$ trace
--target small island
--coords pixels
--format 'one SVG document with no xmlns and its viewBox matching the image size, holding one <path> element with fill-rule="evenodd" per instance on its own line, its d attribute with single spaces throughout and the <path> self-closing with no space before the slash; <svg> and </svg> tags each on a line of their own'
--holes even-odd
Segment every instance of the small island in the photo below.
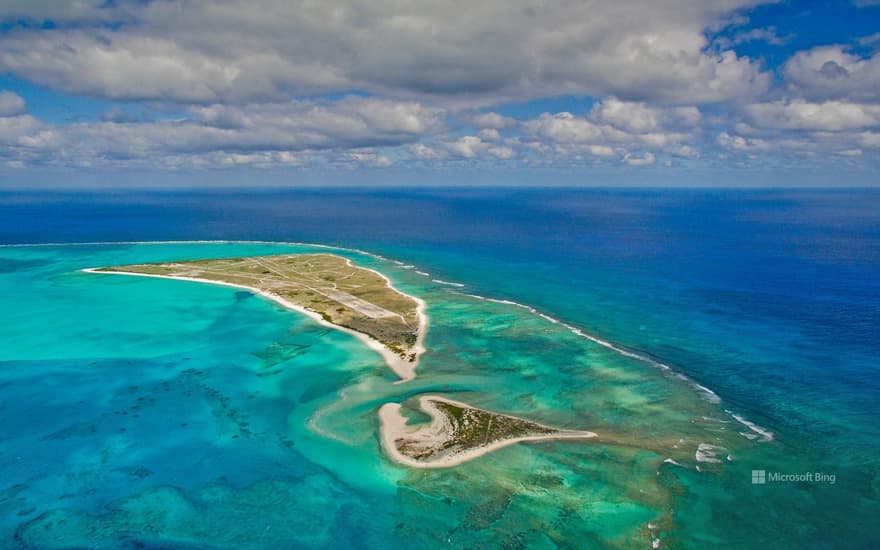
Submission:
<svg viewBox="0 0 880 550">
<path fill-rule="evenodd" d="M 597 437 L 594 432 L 558 429 L 515 417 L 483 410 L 463 403 L 432 395 L 419 397 L 419 408 L 430 416 L 430 423 L 413 426 L 407 424 L 407 419 L 401 413 L 401 404 L 388 402 L 379 409 L 382 445 L 388 455 L 397 462 L 411 467 L 424 468 L 438 468 L 454 466 L 473 459 L 492 451 L 522 441 L 535 441 L 561 439 L 581 439 Z"/>
<path fill-rule="evenodd" d="M 120 274 L 202 282 L 242 288 L 275 301 L 285 307 L 304 313 L 321 323 L 354 335 L 384 356 L 389 367 L 404 381 L 414 378 L 419 359 L 424 350 L 423 342 L 427 327 L 424 301 L 397 291 L 385 276 L 374 270 L 354 266 L 349 259 L 332 254 L 313 254 L 296 254 L 140 264 L 86 269 L 89 273 Z"/>
<path fill-rule="evenodd" d="M 425 350 L 423 343 L 427 327 L 424 301 L 397 291 L 385 276 L 374 270 L 355 266 L 349 259 L 334 254 L 310 253 L 138 264 L 84 269 L 90 273 L 141 276 L 206 283 L 242 288 L 309 316 L 324 325 L 352 334 L 380 353 L 402 382 L 413 379 L 420 356 Z M 387 403 L 379 409 L 382 445 L 389 457 L 400 464 L 418 468 L 437 468 L 455 466 L 516 442 L 562 439 L 580 439 L 596 437 L 594 432 L 558 429 L 508 415 L 488 411 L 434 395 L 419 397 L 419 408 L 432 418 L 428 424 L 409 426 L 399 403 Z"/>
</svg>

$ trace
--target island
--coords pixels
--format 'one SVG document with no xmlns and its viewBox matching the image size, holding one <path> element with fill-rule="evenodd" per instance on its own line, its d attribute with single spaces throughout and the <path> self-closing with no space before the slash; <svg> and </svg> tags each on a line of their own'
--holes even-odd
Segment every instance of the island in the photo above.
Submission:
<svg viewBox="0 0 880 550">
<path fill-rule="evenodd" d="M 352 334 L 380 353 L 402 382 L 413 379 L 421 354 L 425 351 L 424 340 L 428 323 L 424 301 L 396 290 L 387 278 L 375 270 L 356 266 L 348 259 L 328 252 L 149 263 L 83 269 L 89 273 L 152 277 L 222 285 L 244 289 L 307 315 L 324 325 Z M 398 403 L 386 403 L 379 409 L 381 445 L 391 459 L 403 465 L 419 468 L 437 468 L 454 466 L 517 442 L 563 439 L 580 439 L 596 437 L 594 432 L 558 429 L 515 417 L 485 410 L 435 395 L 424 395 L 418 398 L 419 408 L 430 416 L 430 422 L 414 426 L 408 424 Z"/>
<path fill-rule="evenodd" d="M 407 418 L 401 414 L 401 404 L 388 402 L 379 409 L 381 438 L 382 446 L 387 454 L 397 462 L 411 467 L 422 468 L 440 468 L 454 466 L 483 455 L 494 450 L 519 442 L 564 439 L 583 439 L 597 437 L 595 432 L 558 429 L 515 417 L 488 411 L 435 395 L 425 395 L 418 398 L 419 408 L 430 416 L 431 422 L 413 426 L 407 424 Z"/>
<path fill-rule="evenodd" d="M 372 269 L 354 266 L 349 259 L 329 253 L 309 253 L 140 264 L 84 269 L 91 273 L 132 275 L 201 282 L 242 288 L 270 299 L 287 308 L 301 312 L 321 323 L 356 336 L 382 355 L 389 366 L 403 382 L 413 379 L 419 359 L 425 348 L 423 344 L 427 326 L 424 301 L 396 290 L 384 275 Z"/>
</svg>

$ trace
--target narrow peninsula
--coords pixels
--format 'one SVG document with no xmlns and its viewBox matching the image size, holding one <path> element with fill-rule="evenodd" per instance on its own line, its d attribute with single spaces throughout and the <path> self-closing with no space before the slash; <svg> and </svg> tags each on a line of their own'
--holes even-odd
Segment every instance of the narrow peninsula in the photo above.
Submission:
<svg viewBox="0 0 880 550">
<path fill-rule="evenodd" d="M 423 340 L 428 326 L 424 301 L 396 290 L 385 276 L 374 270 L 354 266 L 349 259 L 332 254 L 320 254 L 296 254 L 141 264 L 85 269 L 90 273 L 122 274 L 202 282 L 242 288 L 275 301 L 283 306 L 306 314 L 323 324 L 354 335 L 381 354 L 390 368 L 404 381 L 414 378 L 419 359 L 424 350 Z"/>
<path fill-rule="evenodd" d="M 413 426 L 407 424 L 407 419 L 400 413 L 401 405 L 396 403 L 387 403 L 379 409 L 382 445 L 388 455 L 398 463 L 417 468 L 440 468 L 454 466 L 473 459 L 492 451 L 518 442 L 563 439 L 581 439 L 597 437 L 594 432 L 558 429 L 515 417 L 483 410 L 463 403 L 432 395 L 419 396 L 419 408 L 431 417 L 430 423 Z"/>
</svg>

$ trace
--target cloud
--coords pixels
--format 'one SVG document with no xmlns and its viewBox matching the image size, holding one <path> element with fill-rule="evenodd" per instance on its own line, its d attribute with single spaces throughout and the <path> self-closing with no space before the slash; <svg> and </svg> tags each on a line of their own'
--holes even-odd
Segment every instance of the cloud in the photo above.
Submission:
<svg viewBox="0 0 880 550">
<path fill-rule="evenodd" d="M 775 26 L 771 26 L 766 28 L 754 28 L 747 30 L 740 30 L 729 37 L 723 36 L 716 38 L 714 45 L 722 49 L 726 49 L 743 43 L 760 42 L 776 46 L 783 45 L 790 41 L 793 36 L 789 35 L 781 37 L 777 34 L 777 30 Z"/>
<path fill-rule="evenodd" d="M 627 154 L 623 160 L 628 164 L 634 166 L 642 166 L 654 164 L 656 159 L 654 154 L 648 152 L 643 155 L 639 156 L 631 154 Z"/>
<path fill-rule="evenodd" d="M 189 164 L 202 166 L 211 165 L 227 167 L 244 166 L 263 168 L 285 166 L 302 166 L 305 162 L 306 155 L 301 155 L 288 151 L 266 151 L 251 153 L 232 153 L 216 152 L 189 159 Z M 173 159 L 178 163 L 182 160 L 178 157 Z"/>
<path fill-rule="evenodd" d="M 871 45 L 880 42 L 880 32 L 878 32 L 873 34 L 862 37 L 858 39 L 858 44 L 863 45 Z M 880 2 L 880 0 L 877 1 Z"/>
<path fill-rule="evenodd" d="M 863 132 L 858 135 L 858 142 L 862 147 L 869 148 L 880 148 L 880 132 Z"/>
<path fill-rule="evenodd" d="M 21 114 L 25 112 L 26 108 L 26 103 L 23 98 L 13 92 L 5 91 L 0 91 L 0 117 L 7 117 Z"/>
<path fill-rule="evenodd" d="M 486 141 L 480 136 L 467 135 L 454 139 L 441 139 L 430 146 L 420 143 L 411 147 L 411 152 L 418 158 L 424 160 L 455 159 L 469 159 L 478 160 L 482 159 L 507 160 L 516 157 L 516 151 L 510 146 L 491 142 L 498 140 Z"/>
<path fill-rule="evenodd" d="M 804 131 L 796 133 L 775 130 L 766 132 L 760 136 L 746 136 L 723 132 L 717 135 L 716 142 L 722 151 L 727 151 L 732 155 L 760 162 L 766 166 L 779 166 L 788 163 L 803 167 L 805 162 L 811 162 L 819 166 L 826 166 L 843 158 L 869 157 L 863 160 L 870 162 L 870 157 L 880 147 L 880 133 L 869 131 L 847 131 L 839 132 L 817 131 Z"/>
<path fill-rule="evenodd" d="M 760 0 L 601 0 L 536 3 L 532 0 L 436 3 L 401 0 L 315 2 L 308 0 L 81 0 L 62 2 L 9 0 L 0 7 L 0 72 L 63 92 L 76 110 L 77 97 L 98 98 L 104 115 L 85 114 L 99 120 L 51 123 L 32 117 L 22 96 L 0 91 L 0 162 L 8 166 L 297 167 L 315 164 L 345 168 L 429 165 L 577 166 L 607 164 L 626 166 L 685 166 L 730 159 L 762 159 L 769 162 L 808 158 L 876 162 L 880 124 L 880 58 L 870 50 L 878 35 L 861 38 L 861 46 L 825 45 L 797 53 L 774 72 L 731 49 L 746 42 L 783 43 L 775 27 L 749 28 L 747 10 Z M 545 106 L 576 103 L 581 97 L 584 106 L 567 110 Z"/>
<path fill-rule="evenodd" d="M 717 143 L 722 147 L 738 151 L 769 151 L 772 147 L 769 141 L 758 138 L 750 138 L 737 135 L 732 135 L 727 132 L 721 132 L 716 139 Z"/>
<path fill-rule="evenodd" d="M 387 157 L 376 153 L 372 151 L 352 151 L 345 155 L 346 158 L 358 164 L 384 168 L 392 165 L 393 161 Z"/>
<path fill-rule="evenodd" d="M 446 155 L 436 149 L 421 143 L 417 143 L 410 146 L 410 152 L 419 159 L 428 160 L 434 160 L 444 158 Z"/>
<path fill-rule="evenodd" d="M 0 37 L 0 69 L 66 92 L 122 101 L 147 100 L 186 103 L 240 103 L 356 90 L 449 102 L 458 101 L 492 104 L 513 98 L 526 99 L 562 94 L 614 96 L 627 100 L 687 104 L 706 103 L 753 96 L 766 89 L 771 79 L 756 63 L 731 51 L 710 52 L 704 31 L 738 9 L 759 3 L 753 0 L 706 0 L 557 2 L 536 7 L 531 0 L 472 2 L 448 4 L 390 0 L 319 2 L 275 0 L 230 0 L 223 2 L 79 2 L 76 9 L 56 7 L 47 2 L 32 9 L 23 1 L 0 13 L 7 22 L 16 20 L 24 9 L 33 18 L 44 8 L 48 18 L 81 19 L 80 24 L 48 28 L 29 26 L 14 28 Z"/>
<path fill-rule="evenodd" d="M 555 113 L 557 114 L 544 113 L 537 118 L 526 122 L 524 128 L 527 134 L 544 141 L 559 143 L 597 143 L 604 140 L 602 128 L 584 117 L 578 117 L 568 112 Z"/>
<path fill-rule="evenodd" d="M 494 146 L 488 148 L 488 153 L 492 156 L 499 159 L 505 160 L 513 158 L 516 154 L 514 148 L 507 146 Z"/>
<path fill-rule="evenodd" d="M 800 159 L 871 159 L 880 146 L 880 113 L 877 106 L 834 101 L 814 103 L 799 99 L 749 104 L 743 108 L 744 119 L 719 121 L 691 107 L 657 107 L 611 98 L 596 103 L 586 116 L 567 112 L 545 113 L 503 129 L 485 128 L 474 134 L 461 135 L 462 128 L 448 127 L 448 112 L 416 102 L 350 97 L 336 101 L 316 100 L 236 106 L 228 105 L 192 106 L 178 119 L 157 121 L 112 111 L 101 121 L 52 124 L 22 112 L 0 118 L 0 165 L 11 167 L 44 166 L 90 169 L 109 167 L 164 169 L 194 168 L 198 169 L 306 167 L 377 168 L 414 164 L 436 167 L 456 163 L 506 165 L 526 168 L 540 165 L 577 166 L 607 164 L 642 166 L 731 158 L 779 162 L 797 155 Z M 702 136 L 718 124 L 723 128 L 707 143 Z"/>
<path fill-rule="evenodd" d="M 0 144 L 10 148 L 19 147 L 24 147 L 32 145 L 39 145 L 41 135 L 45 138 L 44 128 L 47 126 L 28 114 L 15 116 L 0 117 Z"/>
<path fill-rule="evenodd" d="M 632 164 L 655 157 L 655 153 L 664 152 L 675 156 L 695 158 L 700 154 L 689 142 L 693 141 L 701 118 L 699 110 L 694 107 L 653 107 L 641 102 L 625 102 L 613 97 L 596 103 L 589 114 L 578 116 L 568 112 L 545 113 L 522 124 L 523 134 L 531 139 L 532 148 L 544 154 L 554 154 L 558 157 L 571 157 L 578 158 L 583 155 L 598 157 L 618 156 L 625 163 Z M 634 154 L 640 151 L 646 152 L 640 155 Z"/>
<path fill-rule="evenodd" d="M 880 127 L 880 60 L 877 54 L 861 56 L 841 45 L 818 47 L 795 53 L 781 68 L 785 86 L 773 95 L 782 99 L 749 102 L 723 116 L 718 124 L 722 129 L 717 135 L 715 142 L 721 149 L 767 163 L 791 161 L 832 162 L 834 157 L 845 158 L 864 156 L 864 150 L 871 150 L 870 137 L 872 130 Z M 736 111 L 742 114 L 741 119 L 736 116 Z"/>
<path fill-rule="evenodd" d="M 334 102 L 290 102 L 283 104 L 267 104 L 241 108 L 226 106 L 197 107 L 193 109 L 190 116 L 182 119 L 151 122 L 108 121 L 51 125 L 27 115 L 0 118 L 0 155 L 12 160 L 41 164 L 68 165 L 138 162 L 166 162 L 176 165 L 182 162 L 197 161 L 207 155 L 219 155 L 224 164 L 264 163 L 275 162 L 290 163 L 293 158 L 302 159 L 298 152 L 333 151 L 351 161 L 378 166 L 389 165 L 390 159 L 375 152 L 372 148 L 405 145 L 441 129 L 443 112 L 417 103 L 361 98 L 349 98 Z"/>
<path fill-rule="evenodd" d="M 242 102 L 246 100 L 280 100 L 286 97 L 284 89 L 297 86 L 299 92 L 308 94 L 347 88 L 348 81 L 334 73 L 332 69 L 309 63 L 295 64 L 273 52 L 232 51 L 223 56 L 189 48 L 169 38 L 104 31 L 60 31 L 14 32 L 0 39 L 0 67 L 39 83 L 70 93 L 123 101 L 161 100 L 186 103 Z"/>
<path fill-rule="evenodd" d="M 844 99 L 856 101 L 880 101 L 880 56 L 876 53 L 870 57 L 861 57 L 849 52 L 842 45 L 832 45 L 819 47 L 796 53 L 784 66 L 782 71 L 791 92 L 811 100 Z"/>
<path fill-rule="evenodd" d="M 0 5 L 0 21 L 22 21 L 41 22 L 48 21 L 65 23 L 73 21 L 96 20 L 103 19 L 107 13 L 101 9 L 106 4 L 106 0 L 75 0 L 69 1 L 47 0 L 4 0 Z"/>
<path fill-rule="evenodd" d="M 289 149 L 360 147 L 404 144 L 415 141 L 423 135 L 442 128 L 443 111 L 417 103 L 363 98 L 349 98 L 336 102 L 297 102 L 262 104 L 244 108 L 218 105 L 194 108 L 193 113 L 200 130 L 213 136 L 221 142 L 228 141 L 230 145 L 240 148 L 276 148 Z"/>
<path fill-rule="evenodd" d="M 494 129 L 496 130 L 509 128 L 516 125 L 516 120 L 510 117 L 503 116 L 494 112 L 489 112 L 476 115 L 472 117 L 471 121 L 474 126 L 481 129 Z"/>
<path fill-rule="evenodd" d="M 783 100 L 770 103 L 758 103 L 747 106 L 745 110 L 752 123 L 761 127 L 797 130 L 811 130 L 840 131 L 880 126 L 880 105 L 866 105 L 842 101 L 826 101 L 819 104 L 802 100 Z"/>
<path fill-rule="evenodd" d="M 610 98 L 596 104 L 591 113 L 594 119 L 631 133 L 640 134 L 659 131 L 666 125 L 673 124 L 680 124 L 686 126 L 696 126 L 700 121 L 701 115 L 698 109 L 694 106 L 662 109 L 650 106 L 642 102 L 624 102 L 614 98 Z"/>
<path fill-rule="evenodd" d="M 501 140 L 500 132 L 496 129 L 492 128 L 487 128 L 480 131 L 477 135 L 483 140 L 492 142 Z"/>
</svg>

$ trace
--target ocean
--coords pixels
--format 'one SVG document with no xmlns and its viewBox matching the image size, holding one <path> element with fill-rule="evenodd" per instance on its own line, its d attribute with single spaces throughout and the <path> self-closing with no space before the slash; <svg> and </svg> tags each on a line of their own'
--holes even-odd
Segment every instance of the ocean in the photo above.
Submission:
<svg viewBox="0 0 880 550">
<path fill-rule="evenodd" d="M 880 191 L 866 190 L 343 188 L 337 189 L 85 192 L 0 192 L 0 244 L 0 270 L 0 546 L 14 548 L 229 548 L 262 547 L 442 548 L 871 548 L 880 546 L 880 420 Z M 187 282 L 87 274 L 81 268 L 140 262 L 314 251 L 333 245 L 338 253 L 387 275 L 400 290 L 426 299 L 431 322 L 417 379 L 400 385 L 378 355 L 357 340 L 240 290 Z M 379 447 L 377 408 L 430 392 L 555 426 L 596 431 L 596 440 L 517 444 L 451 469 L 415 471 L 388 462 Z"/>
</svg>

